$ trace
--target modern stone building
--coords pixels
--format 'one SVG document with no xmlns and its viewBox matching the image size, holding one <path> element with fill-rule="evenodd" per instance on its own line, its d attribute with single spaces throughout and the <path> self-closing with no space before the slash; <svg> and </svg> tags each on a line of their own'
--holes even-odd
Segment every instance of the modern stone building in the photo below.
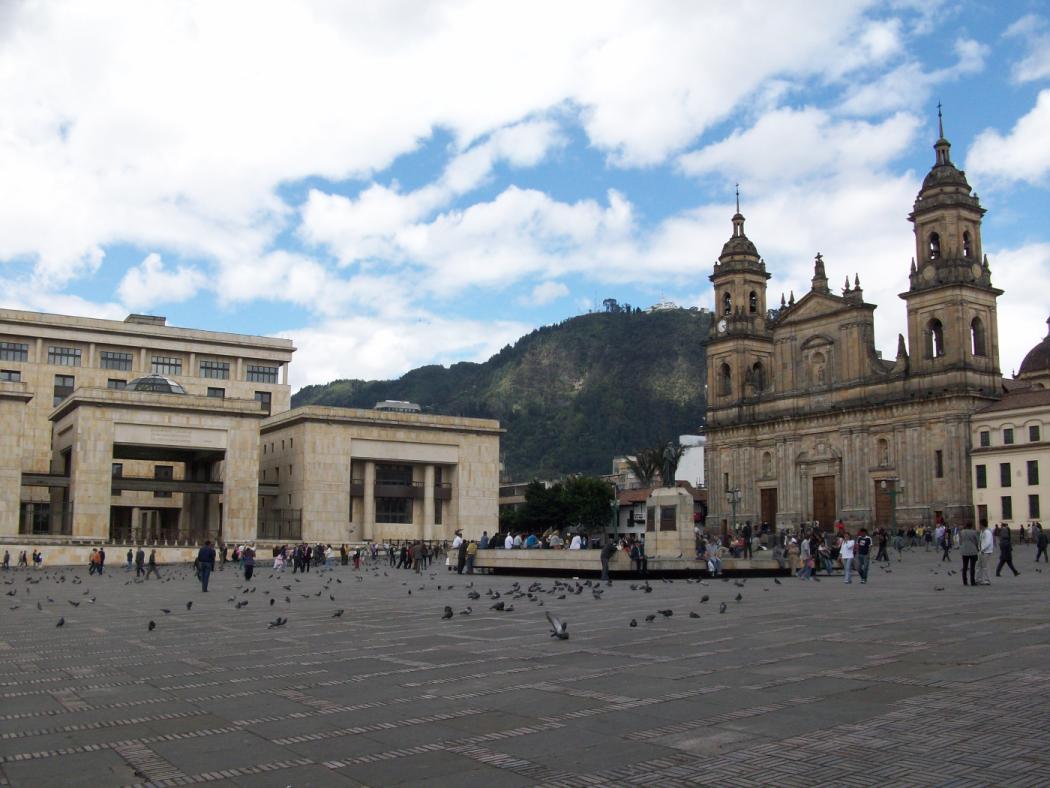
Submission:
<svg viewBox="0 0 1050 788">
<path fill-rule="evenodd" d="M 852 524 L 918 524 L 972 516 L 969 452 L 972 414 L 1000 398 L 1002 387 L 998 357 L 996 303 L 1001 292 L 992 285 L 988 261 L 982 252 L 981 224 L 984 211 L 962 172 L 953 165 L 944 132 L 934 145 L 936 161 L 925 179 L 909 217 L 915 236 L 915 258 L 900 268 L 907 311 L 907 339 L 900 335 L 895 359 L 883 359 L 874 346 L 874 305 L 865 300 L 859 277 L 848 278 L 840 292 L 832 291 L 821 254 L 816 256 L 810 291 L 798 299 L 782 300 L 779 309 L 767 309 L 766 284 L 770 275 L 753 242 L 746 235 L 738 205 L 731 236 L 712 272 L 718 322 L 707 351 L 708 405 L 706 424 L 710 525 L 748 520 L 787 528 L 817 520 L 826 529 L 839 517 Z"/>
<path fill-rule="evenodd" d="M 123 322 L 0 309 L 0 541 L 10 544 L 90 545 L 108 541 L 191 546 L 208 538 L 233 542 L 306 540 L 338 543 L 374 539 L 449 539 L 457 527 L 478 534 L 497 525 L 499 423 L 410 412 L 307 407 L 290 411 L 289 364 L 295 349 L 290 340 L 168 327 L 164 318 L 133 315 Z"/>
<path fill-rule="evenodd" d="M 295 529 L 295 518 L 301 517 L 303 539 L 328 543 L 355 541 L 447 540 L 460 528 L 467 537 L 479 538 L 484 530 L 494 534 L 498 520 L 499 425 L 497 421 L 405 412 L 307 406 L 270 418 L 262 425 L 261 482 L 278 486 L 278 496 L 264 499 L 260 536 L 279 541 Z"/>
<path fill-rule="evenodd" d="M 1044 509 L 1050 502 L 1050 354 L 1050 333 L 1025 356 L 1016 379 L 1004 382 L 1005 393 L 1002 399 L 983 408 L 975 414 L 972 424 L 972 473 L 975 522 L 1006 523 L 1012 526 L 1041 521 Z"/>
</svg>

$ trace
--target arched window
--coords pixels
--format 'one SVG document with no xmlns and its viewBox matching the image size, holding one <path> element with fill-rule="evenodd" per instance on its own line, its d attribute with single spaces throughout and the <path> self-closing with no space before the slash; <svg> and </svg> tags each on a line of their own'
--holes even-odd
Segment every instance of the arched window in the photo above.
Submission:
<svg viewBox="0 0 1050 788">
<path fill-rule="evenodd" d="M 753 314 L 758 312 L 758 297 L 756 291 L 751 291 L 749 297 L 749 312 Z"/>
<path fill-rule="evenodd" d="M 720 388 L 722 395 L 732 395 L 732 374 L 731 369 L 728 363 L 722 363 L 720 371 Z"/>
<path fill-rule="evenodd" d="M 752 382 L 755 393 L 761 392 L 765 389 L 766 385 L 764 368 L 761 362 L 755 362 L 752 367 Z"/>
<path fill-rule="evenodd" d="M 937 358 L 945 355 L 943 332 L 943 325 L 939 319 L 933 318 L 927 323 L 926 340 L 926 356 L 929 358 Z"/>
<path fill-rule="evenodd" d="M 972 245 L 970 233 L 967 231 L 963 231 L 963 238 L 962 253 L 964 258 L 970 258 L 972 255 Z"/>
<path fill-rule="evenodd" d="M 762 472 L 764 478 L 771 478 L 773 475 L 773 464 L 772 455 L 768 450 L 762 454 Z"/>
<path fill-rule="evenodd" d="M 729 315 L 732 311 L 732 297 L 728 291 L 723 294 L 722 300 L 723 304 L 723 309 L 722 311 L 724 315 Z"/>
<path fill-rule="evenodd" d="M 940 257 L 940 244 L 939 233 L 934 232 L 929 235 L 928 248 L 928 259 L 935 260 Z"/>
<path fill-rule="evenodd" d="M 971 346 L 972 354 L 976 357 L 982 357 L 986 355 L 986 342 L 985 331 L 982 320 L 976 316 L 971 322 L 970 331 L 971 329 Z"/>
</svg>

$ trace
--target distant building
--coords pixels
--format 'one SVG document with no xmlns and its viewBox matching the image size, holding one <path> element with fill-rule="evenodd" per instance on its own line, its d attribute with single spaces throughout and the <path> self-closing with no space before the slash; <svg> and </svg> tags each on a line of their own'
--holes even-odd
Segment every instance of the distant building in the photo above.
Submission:
<svg viewBox="0 0 1050 788">
<path fill-rule="evenodd" d="M 418 413 L 422 411 L 421 405 L 412 402 L 393 400 L 386 400 L 375 403 L 374 410 L 390 412 L 411 413 Z"/>
<path fill-rule="evenodd" d="M 1050 504 L 1050 333 L 1025 356 L 1016 379 L 1004 381 L 1005 394 L 1002 399 L 978 411 L 973 418 L 971 455 L 975 522 L 1004 523 L 1013 526 L 1041 521 L 1043 507 Z"/>
</svg>

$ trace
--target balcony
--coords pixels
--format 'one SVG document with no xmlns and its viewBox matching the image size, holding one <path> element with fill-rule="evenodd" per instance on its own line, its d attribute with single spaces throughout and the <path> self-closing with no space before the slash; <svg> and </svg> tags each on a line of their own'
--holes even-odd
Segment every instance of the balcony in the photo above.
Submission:
<svg viewBox="0 0 1050 788">
<path fill-rule="evenodd" d="M 435 500 L 447 501 L 452 499 L 452 487 L 451 483 L 445 482 L 440 482 L 435 484 L 434 495 Z"/>
</svg>

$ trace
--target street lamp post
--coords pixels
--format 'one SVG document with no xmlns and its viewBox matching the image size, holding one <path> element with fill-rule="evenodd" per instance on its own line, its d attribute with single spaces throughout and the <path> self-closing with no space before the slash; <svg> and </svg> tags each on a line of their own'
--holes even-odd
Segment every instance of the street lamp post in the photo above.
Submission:
<svg viewBox="0 0 1050 788">
<path fill-rule="evenodd" d="M 730 504 L 732 513 L 732 530 L 734 537 L 736 533 L 736 514 L 737 506 L 741 499 L 741 492 L 739 488 L 734 488 L 726 491 L 726 501 Z"/>
<path fill-rule="evenodd" d="M 881 488 L 890 496 L 891 502 L 891 533 L 895 534 L 897 530 L 897 523 L 896 512 L 897 498 L 904 490 L 904 484 L 898 479 L 891 479 L 889 480 L 883 479 L 880 484 Z M 893 487 L 889 486 L 892 481 Z"/>
</svg>

